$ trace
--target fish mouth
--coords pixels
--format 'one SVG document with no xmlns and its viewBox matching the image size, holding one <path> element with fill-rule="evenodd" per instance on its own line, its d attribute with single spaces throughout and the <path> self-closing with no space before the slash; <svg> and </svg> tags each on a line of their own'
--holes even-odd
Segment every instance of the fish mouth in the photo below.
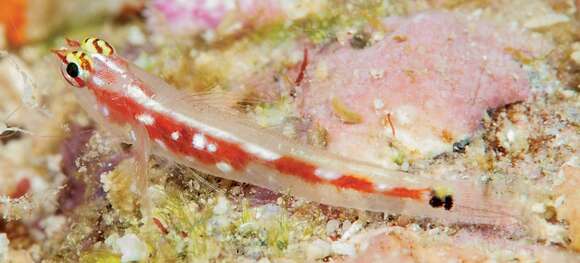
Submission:
<svg viewBox="0 0 580 263">
<path fill-rule="evenodd" d="M 54 54 L 64 63 L 66 63 L 66 55 L 69 51 L 69 48 L 80 48 L 80 42 L 76 40 L 68 38 L 65 38 L 65 40 L 67 47 L 62 47 L 58 49 L 51 49 L 50 51 Z"/>
<path fill-rule="evenodd" d="M 56 55 L 59 59 L 61 61 L 64 63 L 66 63 L 66 55 L 68 51 L 68 49 L 66 48 L 62 48 L 58 49 L 51 49 L 51 52 Z"/>
</svg>

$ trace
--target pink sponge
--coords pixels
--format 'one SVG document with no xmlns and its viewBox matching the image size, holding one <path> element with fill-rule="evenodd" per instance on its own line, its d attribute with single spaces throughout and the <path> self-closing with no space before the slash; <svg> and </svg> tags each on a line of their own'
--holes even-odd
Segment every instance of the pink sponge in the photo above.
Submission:
<svg viewBox="0 0 580 263">
<path fill-rule="evenodd" d="M 527 73 L 515 58 L 514 53 L 533 57 L 546 46 L 541 42 L 535 42 L 524 33 L 499 29 L 489 24 L 451 13 L 431 12 L 405 18 L 393 17 L 383 22 L 389 32 L 384 39 L 364 49 L 356 49 L 347 44 L 334 46 L 312 55 L 312 61 L 307 69 L 308 80 L 303 83 L 302 113 L 328 130 L 329 150 L 348 156 L 391 166 L 394 153 L 388 145 L 393 143 L 412 155 L 429 157 L 452 149 L 453 143 L 472 135 L 480 125 L 483 113 L 488 109 L 524 100 L 530 95 L 530 86 Z M 354 124 L 344 120 L 342 109 L 358 117 Z"/>
</svg>

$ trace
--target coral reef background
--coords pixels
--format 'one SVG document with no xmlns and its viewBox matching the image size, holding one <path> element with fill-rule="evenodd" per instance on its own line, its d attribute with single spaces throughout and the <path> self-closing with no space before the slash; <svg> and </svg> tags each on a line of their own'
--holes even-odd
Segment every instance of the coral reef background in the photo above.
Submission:
<svg viewBox="0 0 580 263">
<path fill-rule="evenodd" d="M 0 5 L 0 262 L 210 262 L 399 261 L 438 262 L 456 260 L 469 262 L 502 261 L 578 262 L 580 247 L 580 112 L 580 40 L 578 2 L 565 0 L 442 0 L 396 1 L 360 0 L 271 1 L 245 0 L 146 1 L 132 0 L 115 1 L 7 0 Z M 353 153 L 361 159 L 404 171 L 438 173 L 475 171 L 481 180 L 492 182 L 499 190 L 518 193 L 520 203 L 529 213 L 525 232 L 503 232 L 490 226 L 441 225 L 426 219 L 326 206 L 293 197 L 290 193 L 278 193 L 213 177 L 153 155 L 150 162 L 150 192 L 154 205 L 152 222 L 143 222 L 133 181 L 135 170 L 130 145 L 102 130 L 81 110 L 49 51 L 65 44 L 65 38 L 81 39 L 87 36 L 98 36 L 112 43 L 118 52 L 144 69 L 191 94 L 192 104 L 199 98 L 248 115 L 259 124 L 278 131 L 296 140 L 339 153 Z M 399 26 L 425 13 L 430 21 L 453 24 L 443 32 L 459 32 L 470 25 L 457 25 L 458 21 L 485 21 L 486 25 L 500 25 L 503 31 L 474 22 L 471 37 L 496 63 L 491 71 L 506 81 L 486 80 L 484 87 L 507 88 L 511 77 L 526 88 L 526 100 L 484 112 L 468 125 L 450 125 L 449 133 L 421 129 L 408 141 L 395 139 L 393 126 L 404 132 L 399 115 L 374 115 L 391 104 L 371 83 L 381 79 L 412 85 L 427 83 L 433 94 L 450 86 L 440 85 L 448 74 L 423 74 L 413 62 L 438 54 L 461 57 L 457 50 L 418 53 L 404 48 L 389 54 L 402 55 L 401 64 L 410 64 L 406 71 L 377 71 L 376 64 L 369 66 L 378 42 L 387 36 L 391 42 L 412 45 L 416 35 L 432 40 L 444 39 L 440 36 L 428 37 L 438 29 Z M 347 77 L 348 67 L 339 68 L 341 57 L 353 62 L 363 52 L 369 53 L 356 67 L 364 76 L 359 79 Z M 470 71 L 449 78 L 467 83 L 480 73 Z M 437 141 L 436 147 L 426 149 L 411 143 L 427 138 Z M 294 91 L 298 79 L 320 90 Z M 305 48 L 310 51 L 310 64 L 303 66 Z M 316 108 L 320 100 L 333 102 L 326 108 Z M 356 93 L 350 92 L 356 83 L 363 83 Z M 363 121 L 375 118 L 378 124 L 368 125 Z M 387 95 L 400 95 L 402 91 L 392 90 Z M 195 96 L 212 92 L 220 96 Z M 492 97 L 494 91 L 478 94 Z M 511 32 L 525 31 L 526 37 Z"/>
</svg>

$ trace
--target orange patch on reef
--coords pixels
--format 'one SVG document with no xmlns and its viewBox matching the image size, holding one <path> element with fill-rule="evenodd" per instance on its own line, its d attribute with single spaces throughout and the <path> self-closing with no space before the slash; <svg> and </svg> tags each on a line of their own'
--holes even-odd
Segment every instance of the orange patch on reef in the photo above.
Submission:
<svg viewBox="0 0 580 263">
<path fill-rule="evenodd" d="M 9 194 L 9 197 L 13 199 L 19 198 L 25 195 L 29 191 L 31 187 L 31 183 L 29 179 L 28 178 L 24 178 L 20 180 L 16 186 L 13 192 Z"/>
<path fill-rule="evenodd" d="M 26 15 L 26 11 L 28 6 L 28 0 L 2 0 L 2 6 L 0 9 L 0 22 L 4 27 L 6 31 L 6 37 L 10 45 L 15 46 L 23 45 L 26 40 L 26 34 L 25 30 L 27 23 Z"/>
</svg>

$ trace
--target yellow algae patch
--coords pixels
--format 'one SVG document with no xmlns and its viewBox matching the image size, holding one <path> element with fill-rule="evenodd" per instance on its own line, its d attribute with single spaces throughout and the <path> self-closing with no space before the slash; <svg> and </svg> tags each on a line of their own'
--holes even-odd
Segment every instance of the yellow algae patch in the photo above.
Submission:
<svg viewBox="0 0 580 263">
<path fill-rule="evenodd" d="M 339 117 L 342 122 L 349 124 L 355 124 L 362 123 L 363 119 L 361 115 L 359 113 L 355 112 L 348 108 L 348 106 L 341 101 L 338 97 L 334 97 L 331 102 L 332 109 L 337 116 L 338 117 Z"/>
<path fill-rule="evenodd" d="M 107 194 L 107 198 L 113 207 L 119 214 L 126 215 L 130 215 L 137 211 L 137 204 L 136 206 L 137 197 L 135 193 L 131 191 L 133 182 L 135 181 L 134 171 L 134 165 L 132 160 L 125 160 L 119 164 L 119 166 L 113 171 L 101 175 L 101 181 L 103 184 L 103 189 Z"/>
<path fill-rule="evenodd" d="M 523 64 L 529 64 L 533 62 L 534 61 L 534 57 L 530 54 L 518 48 L 517 48 L 508 47 L 504 48 L 504 51 L 509 54 L 517 61 Z"/>
</svg>

